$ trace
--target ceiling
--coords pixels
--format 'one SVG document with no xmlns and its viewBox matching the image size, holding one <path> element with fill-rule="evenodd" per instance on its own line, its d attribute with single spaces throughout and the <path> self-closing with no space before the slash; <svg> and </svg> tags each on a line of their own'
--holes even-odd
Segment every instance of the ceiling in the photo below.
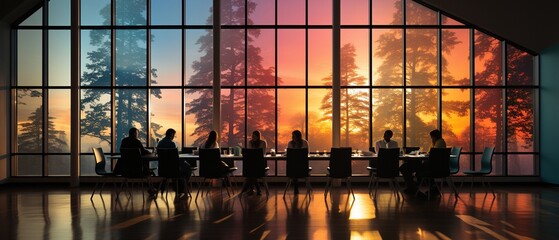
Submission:
<svg viewBox="0 0 559 240">
<path fill-rule="evenodd" d="M 559 23 L 559 14 L 556 7 L 556 0 L 533 0 L 529 1 L 511 0 L 415 0 L 432 6 L 452 16 L 456 17 L 513 42 L 535 53 L 539 53 L 546 48 L 559 43 L 559 32 L 556 27 Z M 0 20 L 10 24 L 40 1 L 41 0 L 0 0 Z"/>
</svg>

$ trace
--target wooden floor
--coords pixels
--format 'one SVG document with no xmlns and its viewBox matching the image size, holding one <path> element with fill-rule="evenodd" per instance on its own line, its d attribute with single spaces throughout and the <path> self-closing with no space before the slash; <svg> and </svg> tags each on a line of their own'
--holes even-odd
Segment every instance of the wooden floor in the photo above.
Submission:
<svg viewBox="0 0 559 240">
<path fill-rule="evenodd" d="M 381 186 L 376 202 L 370 199 L 366 185 L 355 186 L 355 198 L 349 197 L 344 188 L 334 189 L 332 196 L 325 200 L 323 186 L 314 186 L 313 198 L 306 198 L 304 192 L 295 197 L 291 192 L 283 199 L 283 185 L 271 186 L 270 196 L 244 196 L 221 194 L 217 188 L 195 201 L 188 197 L 173 202 L 174 192 L 169 193 L 169 202 L 161 197 L 143 200 L 141 191 L 133 191 L 131 199 L 122 193 L 118 199 L 109 187 L 101 196 L 96 194 L 90 202 L 92 187 L 88 185 L 77 188 L 46 184 L 24 185 L 0 185 L 0 239 L 229 239 L 432 239 L 557 239 L 559 235 L 559 187 L 535 184 L 516 186 L 512 184 L 495 186 L 496 196 L 487 195 L 479 188 L 474 188 L 474 194 L 470 195 L 468 187 L 461 188 L 458 200 L 448 193 L 442 197 L 429 200 L 417 199 L 410 196 L 399 200 L 389 193 L 388 186 Z"/>
</svg>

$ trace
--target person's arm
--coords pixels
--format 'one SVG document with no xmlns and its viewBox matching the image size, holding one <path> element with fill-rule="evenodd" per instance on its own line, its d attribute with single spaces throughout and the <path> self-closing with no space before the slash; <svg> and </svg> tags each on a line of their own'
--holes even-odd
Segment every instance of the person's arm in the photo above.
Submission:
<svg viewBox="0 0 559 240">
<path fill-rule="evenodd" d="M 151 152 L 147 150 L 139 140 L 137 140 L 138 149 L 139 147 L 142 155 L 151 154 Z"/>
<path fill-rule="evenodd" d="M 293 145 L 293 141 L 290 141 L 288 144 L 287 148 L 292 148 L 290 149 L 294 148 Z"/>
<path fill-rule="evenodd" d="M 264 157 L 266 154 L 267 146 L 267 142 L 265 141 L 261 141 L 261 147 L 263 150 Z"/>
</svg>

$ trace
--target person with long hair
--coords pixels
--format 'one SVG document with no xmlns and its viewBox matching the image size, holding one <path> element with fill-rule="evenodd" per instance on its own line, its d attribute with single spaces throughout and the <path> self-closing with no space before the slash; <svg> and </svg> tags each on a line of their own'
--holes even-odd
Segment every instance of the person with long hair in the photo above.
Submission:
<svg viewBox="0 0 559 240">
<path fill-rule="evenodd" d="M 297 149 L 303 148 L 307 148 L 308 150 L 309 146 L 308 141 L 302 138 L 302 134 L 300 130 L 296 130 L 292 132 L 292 139 L 288 144 L 288 148 Z M 294 194 L 298 194 L 299 193 L 298 186 L 298 180 L 299 179 L 295 178 L 291 180 L 294 187 Z"/>
<path fill-rule="evenodd" d="M 209 134 L 207 139 L 204 144 L 201 145 L 200 148 L 207 149 L 220 148 L 218 143 L 217 140 L 217 132 L 213 130 L 209 132 Z"/>
<path fill-rule="evenodd" d="M 261 148 L 264 155 L 266 153 L 267 143 L 266 141 L 261 139 L 261 135 L 260 131 L 256 130 L 252 132 L 252 134 L 251 139 L 248 144 L 248 148 L 257 149 Z M 251 196 L 254 191 L 254 187 L 256 190 L 257 195 L 261 195 L 261 192 L 259 184 L 258 186 L 257 178 L 247 178 L 246 177 L 244 186 L 242 192 L 247 192 Z"/>
</svg>

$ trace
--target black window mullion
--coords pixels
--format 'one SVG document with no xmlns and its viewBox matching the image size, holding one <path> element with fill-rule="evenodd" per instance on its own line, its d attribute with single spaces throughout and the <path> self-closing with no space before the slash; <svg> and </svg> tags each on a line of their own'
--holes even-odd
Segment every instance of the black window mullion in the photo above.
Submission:
<svg viewBox="0 0 559 240">
<path fill-rule="evenodd" d="M 151 22 L 151 0 L 146 0 L 146 7 L 147 11 L 146 12 L 147 16 L 146 23 L 146 82 L 147 80 L 146 87 L 147 85 L 146 92 L 146 113 L 145 111 L 146 119 L 146 146 L 152 146 L 156 147 L 151 141 L 151 133 L 152 135 L 151 126 L 151 118 L 150 109 L 152 85 L 151 70 L 151 26 L 150 28 Z"/>
<path fill-rule="evenodd" d="M 402 90 L 403 88 L 402 97 L 403 114 L 402 135 L 403 139 L 402 140 L 402 146 L 405 147 L 407 146 L 407 123 L 406 125 L 407 113 L 406 95 L 407 87 L 406 89 L 407 84 L 406 79 L 407 78 L 406 73 L 407 72 L 406 65 L 406 40 L 407 36 L 406 15 L 406 2 L 402 1 L 401 5 L 402 9 L 402 20 L 404 25 L 402 27 L 402 58 L 403 56 L 402 65 L 403 66 L 402 73 Z"/>
<path fill-rule="evenodd" d="M 508 93 L 507 95 L 508 87 L 507 82 L 508 78 L 507 73 L 508 73 L 507 66 L 508 68 L 507 59 L 507 41 L 501 41 L 501 50 L 502 54 L 501 58 L 502 64 L 502 83 L 504 87 L 502 91 L 502 95 L 503 99 L 502 102 L 503 106 L 502 113 L 502 121 L 503 125 L 502 129 L 503 133 L 501 137 L 502 141 L 503 157 L 501 166 L 503 167 L 503 175 L 506 176 L 508 175 L 508 130 L 507 107 L 508 109 L 507 99 Z"/>
<path fill-rule="evenodd" d="M 475 156 L 476 151 L 475 140 L 475 97 L 476 90 L 475 81 L 475 31 L 472 29 L 470 29 L 469 40 L 470 38 L 470 84 L 471 88 L 470 93 L 470 152 L 472 153 L 470 156 L 470 169 L 475 169 L 476 164 L 475 163 Z"/>
<path fill-rule="evenodd" d="M 48 100 L 48 89 L 42 89 L 42 154 L 42 176 L 48 176 L 48 155 L 45 154 L 48 153 Z M 42 61 L 42 86 L 48 86 L 49 78 L 48 80 L 49 72 L 48 50 L 49 42 L 48 19 L 49 15 L 48 13 L 49 5 L 47 0 L 43 1 L 43 23 L 42 36 L 43 40 L 42 45 L 42 54 L 43 52 Z"/>
</svg>

